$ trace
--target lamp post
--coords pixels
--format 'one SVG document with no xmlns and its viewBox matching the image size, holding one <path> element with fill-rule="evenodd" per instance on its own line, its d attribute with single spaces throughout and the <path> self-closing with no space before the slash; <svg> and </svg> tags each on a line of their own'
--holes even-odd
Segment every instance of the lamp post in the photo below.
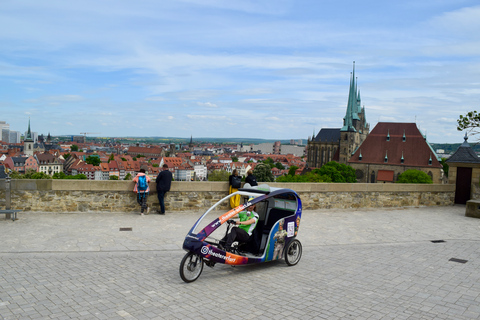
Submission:
<svg viewBox="0 0 480 320">
<path fill-rule="evenodd" d="M 8 170 L 6 173 L 5 184 L 5 201 L 6 199 L 5 208 L 6 210 L 10 210 L 11 208 L 11 179 L 9 175 L 9 174 Z M 11 214 L 9 213 L 6 214 L 6 219 L 11 219 Z"/>
</svg>

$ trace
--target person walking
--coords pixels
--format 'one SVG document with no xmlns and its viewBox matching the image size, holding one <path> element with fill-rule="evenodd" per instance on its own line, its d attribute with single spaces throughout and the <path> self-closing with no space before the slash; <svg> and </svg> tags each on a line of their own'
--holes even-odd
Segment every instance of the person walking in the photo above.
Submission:
<svg viewBox="0 0 480 320">
<path fill-rule="evenodd" d="M 172 179 L 172 173 L 168 170 L 168 166 L 169 165 L 165 164 L 163 166 L 163 170 L 159 173 L 156 179 L 157 190 L 157 194 L 159 202 L 160 208 L 159 214 L 165 214 L 165 207 L 164 200 L 165 194 L 169 191 L 170 191 Z"/>
<path fill-rule="evenodd" d="M 135 182 L 135 186 L 133 191 L 137 194 L 137 202 L 141 207 L 141 214 L 143 217 L 145 210 L 147 215 L 149 212 L 149 208 L 147 204 L 147 200 L 149 193 L 150 189 L 149 188 L 149 182 L 152 180 L 145 173 L 145 169 L 140 169 L 139 173 L 137 175 L 133 180 Z"/>
</svg>

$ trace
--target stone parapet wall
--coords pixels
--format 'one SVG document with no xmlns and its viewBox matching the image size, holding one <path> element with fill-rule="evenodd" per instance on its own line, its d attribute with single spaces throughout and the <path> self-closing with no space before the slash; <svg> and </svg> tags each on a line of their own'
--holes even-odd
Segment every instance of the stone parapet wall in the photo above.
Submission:
<svg viewBox="0 0 480 320">
<path fill-rule="evenodd" d="M 11 180 L 11 208 L 27 211 L 52 212 L 133 212 L 140 211 L 135 195 L 132 191 L 134 186 L 132 181 L 97 181 L 75 180 Z M 454 201 L 455 185 L 451 184 L 444 185 L 406 184 L 378 184 L 356 183 L 351 184 L 325 183 L 270 183 L 269 186 L 293 189 L 300 195 L 304 209 L 335 208 L 388 207 L 421 206 L 440 206 L 453 205 Z M 186 210 L 202 212 L 227 195 L 228 182 L 172 182 L 172 190 L 167 193 L 165 201 L 167 211 L 182 211 Z M 158 209 L 158 203 L 155 184 L 151 182 L 148 203 L 154 209 Z M 5 207 L 5 180 L 0 180 L 0 207 Z"/>
</svg>

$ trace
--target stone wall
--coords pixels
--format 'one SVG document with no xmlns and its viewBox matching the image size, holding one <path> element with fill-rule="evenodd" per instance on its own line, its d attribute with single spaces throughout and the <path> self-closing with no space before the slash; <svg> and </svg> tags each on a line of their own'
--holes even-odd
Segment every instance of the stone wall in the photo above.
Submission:
<svg viewBox="0 0 480 320">
<path fill-rule="evenodd" d="M 76 180 L 11 180 L 11 208 L 27 211 L 50 212 L 133 212 L 140 211 L 137 202 L 133 191 L 133 181 L 98 181 Z M 270 186 L 293 189 L 301 196 L 304 209 L 335 208 L 386 207 L 421 206 L 438 206 L 453 205 L 454 199 L 455 185 L 393 184 L 378 184 L 356 183 L 351 184 L 323 183 L 300 183 L 296 184 L 282 183 L 271 183 Z M 198 212 L 202 212 L 227 195 L 228 182 L 172 182 L 172 189 L 166 196 L 166 211 L 179 211 L 188 210 Z M 155 184 L 151 183 L 151 190 L 148 202 L 155 211 L 158 207 Z M 0 180 L 0 208 L 5 207 L 5 180 Z"/>
</svg>

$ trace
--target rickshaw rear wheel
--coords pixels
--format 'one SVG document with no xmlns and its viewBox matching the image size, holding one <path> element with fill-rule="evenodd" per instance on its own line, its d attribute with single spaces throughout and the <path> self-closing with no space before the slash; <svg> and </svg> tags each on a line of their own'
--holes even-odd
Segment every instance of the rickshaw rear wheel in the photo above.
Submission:
<svg viewBox="0 0 480 320">
<path fill-rule="evenodd" d="M 285 251 L 284 256 L 286 262 L 288 266 L 293 266 L 297 264 L 300 261 L 302 253 L 302 246 L 299 240 L 295 239 L 290 242 Z"/>
<path fill-rule="evenodd" d="M 203 270 L 203 258 L 195 253 L 189 252 L 183 257 L 180 265 L 179 272 L 180 270 L 180 275 L 183 281 L 188 283 L 195 281 L 199 277 Z"/>
</svg>

